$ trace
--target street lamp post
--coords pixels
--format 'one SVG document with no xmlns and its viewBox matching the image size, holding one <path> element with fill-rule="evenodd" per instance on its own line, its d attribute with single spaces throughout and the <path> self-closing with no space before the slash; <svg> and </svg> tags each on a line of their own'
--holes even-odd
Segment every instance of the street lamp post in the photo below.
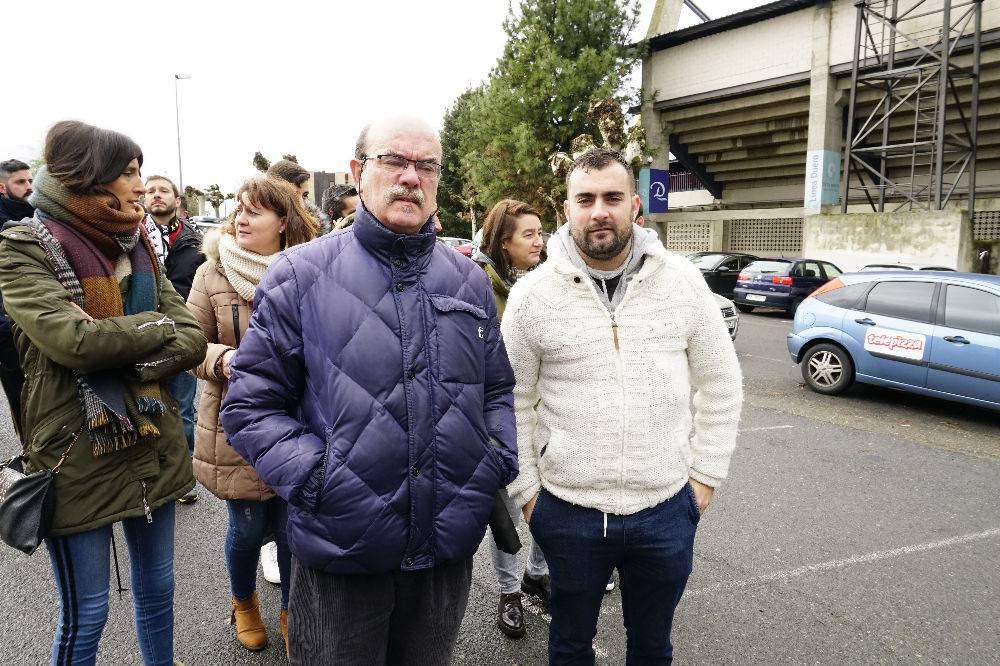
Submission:
<svg viewBox="0 0 1000 666">
<path fill-rule="evenodd" d="M 179 118 L 178 85 L 178 80 L 186 80 L 191 78 L 191 74 L 174 74 L 175 92 L 175 113 L 177 133 L 178 157 L 178 165 L 179 189 L 183 195 L 184 189 L 181 149 L 181 140 Z"/>
</svg>

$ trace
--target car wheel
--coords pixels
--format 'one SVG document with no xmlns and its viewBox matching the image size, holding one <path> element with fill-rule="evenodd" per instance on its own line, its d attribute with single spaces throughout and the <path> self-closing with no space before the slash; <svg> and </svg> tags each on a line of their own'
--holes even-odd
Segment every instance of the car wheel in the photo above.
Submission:
<svg viewBox="0 0 1000 666">
<path fill-rule="evenodd" d="M 788 313 L 789 317 L 794 318 L 798 308 L 802 304 L 802 299 L 795 299 L 792 303 L 790 309 L 789 307 Z"/>
<path fill-rule="evenodd" d="M 806 354 L 801 363 L 801 370 L 804 380 L 812 390 L 825 395 L 836 395 L 842 393 L 853 383 L 854 377 L 853 363 L 850 356 L 843 348 L 832 344 L 823 343 L 811 348 Z"/>
<path fill-rule="evenodd" d="M 754 306 L 747 305 L 738 303 L 735 303 L 736 307 L 740 312 L 745 313 L 750 313 L 754 310 Z"/>
</svg>

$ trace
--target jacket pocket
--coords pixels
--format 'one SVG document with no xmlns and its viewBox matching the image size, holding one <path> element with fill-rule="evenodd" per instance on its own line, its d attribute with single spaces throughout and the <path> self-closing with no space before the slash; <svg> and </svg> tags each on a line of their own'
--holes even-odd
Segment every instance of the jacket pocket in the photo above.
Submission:
<svg viewBox="0 0 1000 666">
<path fill-rule="evenodd" d="M 446 295 L 431 294 L 429 298 L 435 313 L 435 328 L 433 336 L 436 341 L 437 377 L 440 381 L 462 383 L 482 383 L 485 378 L 485 342 L 489 321 L 485 311 L 477 305 Z"/>
<path fill-rule="evenodd" d="M 544 479 L 558 487 L 594 490 L 604 490 L 614 487 L 618 474 L 615 470 L 603 469 L 600 465 L 588 464 L 593 457 L 590 444 L 582 444 L 572 434 L 560 429 L 553 428 L 550 433 L 549 440 L 543 447 L 544 452 L 539 459 L 539 469 Z"/>
<path fill-rule="evenodd" d="M 304 510 L 314 515 L 318 513 L 329 474 L 332 470 L 330 458 L 331 451 L 332 429 L 328 427 L 324 432 L 324 450 L 320 460 L 302 485 L 298 495 L 298 505 Z M 333 466 L 337 466 L 334 461 Z"/>
</svg>

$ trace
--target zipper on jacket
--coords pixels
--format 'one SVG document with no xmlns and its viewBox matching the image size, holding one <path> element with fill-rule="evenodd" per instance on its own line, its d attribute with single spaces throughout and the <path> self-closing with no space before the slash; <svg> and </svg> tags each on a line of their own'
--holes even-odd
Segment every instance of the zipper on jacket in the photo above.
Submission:
<svg viewBox="0 0 1000 666">
<path fill-rule="evenodd" d="M 618 326 L 613 313 L 612 313 L 611 318 L 611 326 L 614 346 L 616 351 L 620 351 L 618 335 Z"/>
<path fill-rule="evenodd" d="M 147 523 L 151 524 L 153 521 L 150 508 L 147 499 L 147 487 L 145 481 L 140 481 L 142 489 L 142 502 Z"/>
<path fill-rule="evenodd" d="M 240 343 L 240 331 L 239 308 L 239 304 L 231 304 L 233 323 L 233 329 L 235 342 L 235 346 L 238 347 Z"/>
</svg>

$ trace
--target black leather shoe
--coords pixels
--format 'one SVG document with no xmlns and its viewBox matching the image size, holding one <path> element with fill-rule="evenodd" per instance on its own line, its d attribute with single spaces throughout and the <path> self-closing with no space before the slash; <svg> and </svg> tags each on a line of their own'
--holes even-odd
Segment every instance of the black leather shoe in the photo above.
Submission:
<svg viewBox="0 0 1000 666">
<path fill-rule="evenodd" d="M 546 575 L 539 577 L 529 576 L 526 572 L 522 579 L 521 588 L 522 592 L 531 595 L 539 600 L 544 609 L 548 608 L 550 592 L 550 576 Z"/>
<path fill-rule="evenodd" d="M 504 634 L 511 638 L 517 639 L 522 638 L 525 634 L 524 612 L 521 602 L 521 593 L 516 593 L 502 594 L 501 593 L 498 608 L 497 626 Z"/>
</svg>

